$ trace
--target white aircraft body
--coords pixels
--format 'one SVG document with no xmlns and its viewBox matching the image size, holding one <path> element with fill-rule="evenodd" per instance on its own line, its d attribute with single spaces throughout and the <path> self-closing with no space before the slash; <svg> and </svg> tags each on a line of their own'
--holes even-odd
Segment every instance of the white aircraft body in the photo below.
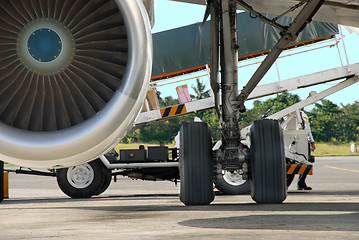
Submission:
<svg viewBox="0 0 359 240">
<path fill-rule="evenodd" d="M 359 17 L 358 13 L 359 9 L 359 0 L 330 0 L 328 1 L 324 1 L 323 5 L 315 15 L 313 18 L 313 20 L 338 24 L 356 27 L 359 27 Z M 302 1 L 296 0 L 245 0 L 236 2 L 244 2 L 253 7 L 257 11 L 261 13 L 266 13 L 275 15 L 279 15 L 288 10 Z M 206 5 L 206 0 L 172 0 L 174 1 L 190 3 L 197 4 Z M 285 14 L 288 16 L 294 17 L 297 15 L 301 8 L 296 9 Z M 243 6 L 239 5 L 237 9 L 246 10 Z"/>
</svg>

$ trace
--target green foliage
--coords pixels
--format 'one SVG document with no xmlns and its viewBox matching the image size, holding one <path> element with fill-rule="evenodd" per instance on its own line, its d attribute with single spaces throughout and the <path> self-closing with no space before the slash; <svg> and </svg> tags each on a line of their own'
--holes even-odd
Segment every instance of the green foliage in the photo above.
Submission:
<svg viewBox="0 0 359 240">
<path fill-rule="evenodd" d="M 359 137 L 359 103 L 357 100 L 355 103 L 346 105 L 342 107 L 341 112 L 342 110 L 341 117 L 342 115 L 341 122 L 342 127 L 341 125 L 342 142 L 354 142 L 358 141 Z"/>
<path fill-rule="evenodd" d="M 210 109 L 212 110 L 203 111 L 196 114 L 196 116 L 200 118 L 202 121 L 207 123 L 211 131 L 213 141 L 217 142 L 215 141 L 221 140 L 221 129 L 216 112 L 214 109 Z M 195 115 L 194 113 L 193 115 Z"/>
<path fill-rule="evenodd" d="M 346 105 L 341 108 L 337 105 L 328 100 L 322 100 L 321 103 L 316 103 L 313 109 L 310 114 L 312 115 L 311 121 L 312 127 L 313 137 L 319 141 L 326 142 L 354 142 L 358 141 L 359 133 L 359 103 L 357 100 L 355 103 Z"/>
<path fill-rule="evenodd" d="M 358 141 L 359 137 L 359 101 L 343 106 L 339 106 L 328 100 L 323 100 L 315 105 L 311 111 L 306 112 L 310 119 L 311 127 L 314 139 L 318 142 L 345 143 Z M 213 141 L 221 140 L 221 131 L 217 116 L 214 109 L 210 110 L 204 111 L 186 115 L 145 125 L 135 127 L 131 131 L 123 140 L 124 143 L 138 142 L 145 143 L 160 143 L 158 142 L 172 143 L 182 124 L 189 121 L 193 121 L 194 117 L 199 117 L 202 121 L 207 123 L 211 130 Z M 270 107 L 275 106 L 270 114 L 277 112 L 300 101 L 301 100 L 298 95 L 286 93 L 282 93 L 273 98 L 270 98 L 265 101 L 256 100 L 253 105 L 254 107 L 240 116 L 243 120 L 241 123 L 242 127 L 248 126 L 255 120 L 261 117 Z M 204 92 L 204 85 L 197 78 L 197 86 L 192 86 L 196 93 L 195 99 L 199 99 L 207 97 L 207 91 Z M 179 104 L 178 100 L 170 96 L 161 99 L 160 92 L 157 93 L 161 107 L 164 107 Z"/>
<path fill-rule="evenodd" d="M 341 111 L 337 105 L 328 100 L 322 100 L 321 103 L 315 103 L 315 107 L 313 109 L 310 114 L 311 123 L 311 127 L 314 139 L 321 141 L 328 142 L 334 142 L 338 140 L 338 129 L 340 129 L 340 125 Z"/>
<path fill-rule="evenodd" d="M 209 110 L 200 112 L 181 116 L 148 124 L 135 127 L 130 131 L 122 141 L 122 143 L 130 143 L 134 142 L 149 143 L 161 143 L 159 142 L 172 143 L 175 137 L 183 124 L 187 122 L 193 121 L 195 117 L 199 117 L 203 122 L 206 122 L 211 130 L 213 141 L 217 141 L 220 140 L 221 134 L 220 128 L 217 117 L 214 110 Z"/>
<path fill-rule="evenodd" d="M 210 97 L 209 90 L 204 91 L 205 87 L 207 87 L 203 84 L 202 80 L 201 82 L 197 77 L 196 82 L 196 86 L 194 85 L 192 85 L 192 89 L 194 90 L 196 95 L 191 95 L 191 98 L 194 100 L 204 99 Z"/>
<path fill-rule="evenodd" d="M 182 124 L 189 121 L 193 121 L 192 114 L 177 117 L 148 124 L 134 127 L 126 137 L 121 141 L 124 143 L 128 143 L 128 139 L 132 139 L 136 142 L 147 143 L 161 143 L 159 142 L 171 143 L 174 139 L 180 129 Z"/>
<path fill-rule="evenodd" d="M 161 95 L 161 92 L 157 90 L 156 89 L 156 93 L 159 103 L 160 107 L 163 108 L 169 106 L 171 106 L 179 104 L 179 100 L 178 99 L 174 99 L 172 96 L 168 96 L 163 99 L 160 95 Z"/>
<path fill-rule="evenodd" d="M 274 107 L 272 111 L 268 114 L 272 114 L 277 112 L 300 101 L 300 99 L 298 95 L 292 94 L 286 92 L 278 95 L 274 98 L 270 98 L 263 102 L 258 100 L 254 101 L 253 106 L 253 108 L 249 110 L 245 113 L 240 115 L 243 120 L 241 123 L 242 127 L 245 127 L 253 123 L 253 121 L 260 118 L 266 111 L 272 107 Z"/>
</svg>

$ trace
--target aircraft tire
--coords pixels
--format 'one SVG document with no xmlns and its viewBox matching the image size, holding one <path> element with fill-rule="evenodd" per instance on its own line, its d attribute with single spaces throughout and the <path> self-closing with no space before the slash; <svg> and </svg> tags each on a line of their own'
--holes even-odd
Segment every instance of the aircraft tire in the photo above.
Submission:
<svg viewBox="0 0 359 240">
<path fill-rule="evenodd" d="M 251 185 L 249 180 L 243 180 L 241 175 L 237 174 L 234 174 L 227 171 L 224 172 L 226 173 L 217 176 L 214 181 L 216 188 L 222 193 L 226 195 L 241 195 L 250 194 L 251 190 Z"/>
<path fill-rule="evenodd" d="M 278 121 L 269 119 L 264 119 L 262 120 L 256 120 L 251 127 L 251 140 L 250 159 L 251 177 L 251 197 L 255 202 L 267 204 L 272 203 L 281 203 L 285 200 L 287 195 L 285 162 L 285 155 L 283 139 L 283 133 Z"/>
<path fill-rule="evenodd" d="M 100 159 L 96 159 L 96 160 L 83 164 L 72 167 L 60 169 L 56 170 L 56 174 L 58 185 L 63 192 L 68 196 L 72 198 L 89 198 L 95 195 L 99 195 L 107 189 L 110 183 L 111 179 L 111 173 L 105 172 L 108 171 L 103 164 Z"/>
<path fill-rule="evenodd" d="M 200 122 L 190 122 L 183 125 L 180 131 L 180 158 L 179 162 L 180 180 L 180 201 L 186 205 L 209 205 L 214 200 L 213 183 L 213 171 L 212 144 L 210 131 L 206 123 Z"/>
</svg>

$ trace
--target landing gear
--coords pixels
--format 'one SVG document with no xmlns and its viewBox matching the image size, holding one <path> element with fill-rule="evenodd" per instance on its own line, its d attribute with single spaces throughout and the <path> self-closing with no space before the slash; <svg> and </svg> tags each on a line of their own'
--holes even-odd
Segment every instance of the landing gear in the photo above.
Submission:
<svg viewBox="0 0 359 240">
<path fill-rule="evenodd" d="M 95 161 L 87 163 L 68 168 L 58 169 L 56 172 L 57 181 L 60 188 L 65 194 L 72 198 L 89 198 L 95 195 L 98 195 L 102 193 L 107 189 L 110 184 L 111 180 L 111 171 L 106 168 L 102 163 L 100 159 L 93 160 Z"/>
<path fill-rule="evenodd" d="M 258 203 L 281 203 L 286 199 L 287 193 L 286 181 L 285 158 L 282 129 L 276 120 L 265 119 L 263 120 L 256 120 L 251 127 L 251 140 L 250 161 L 252 190 L 251 195 L 253 200 Z"/>
<path fill-rule="evenodd" d="M 213 183 L 213 170 L 212 147 L 211 135 L 207 124 L 202 122 L 190 122 L 183 125 L 180 131 L 180 157 L 179 161 L 180 179 L 180 201 L 186 205 L 208 205 L 214 200 Z"/>
<path fill-rule="evenodd" d="M 303 6 L 294 20 L 289 26 L 283 26 L 255 11 L 252 7 L 242 1 L 234 0 L 222 0 L 218 1 L 207 1 L 207 8 L 205 18 L 211 13 L 211 86 L 214 93 L 215 105 L 222 127 L 222 140 L 223 144 L 220 150 L 216 152 L 216 162 L 220 162 L 222 169 L 233 173 L 242 171 L 242 175 L 251 179 L 251 193 L 253 200 L 259 203 L 282 203 L 287 196 L 286 185 L 285 156 L 282 130 L 277 121 L 273 120 L 259 120 L 254 122 L 251 129 L 251 147 L 249 156 L 247 150 L 243 151 L 240 138 L 241 134 L 239 112 L 246 112 L 244 103 L 287 45 L 296 39 L 298 35 L 312 19 L 323 3 L 323 0 L 315 0 L 303 1 Z M 211 155 L 209 135 L 204 135 L 200 132 L 210 132 L 204 127 L 193 127 L 197 125 L 192 123 L 184 126 L 181 131 L 181 149 L 180 166 L 181 188 L 180 200 L 187 205 L 202 204 L 209 204 L 213 199 L 213 192 L 209 190 L 210 174 L 213 164 L 207 160 Z M 264 21 L 280 29 L 281 37 L 242 90 L 238 94 L 238 50 L 236 13 L 238 4 L 247 10 L 259 17 Z M 220 62 L 221 68 L 220 84 L 217 77 Z M 221 95 L 221 104 L 222 114 L 220 114 L 219 101 Z M 300 5 L 296 5 L 290 9 L 291 11 Z"/>
<path fill-rule="evenodd" d="M 227 171 L 222 171 L 222 174 L 217 176 L 214 181 L 215 185 L 218 190 L 224 194 L 231 195 L 236 195 L 249 194 L 251 191 L 251 185 L 249 180 L 245 180 L 243 179 L 243 175 L 239 172 L 238 171 L 231 173 L 233 172 Z"/>
</svg>

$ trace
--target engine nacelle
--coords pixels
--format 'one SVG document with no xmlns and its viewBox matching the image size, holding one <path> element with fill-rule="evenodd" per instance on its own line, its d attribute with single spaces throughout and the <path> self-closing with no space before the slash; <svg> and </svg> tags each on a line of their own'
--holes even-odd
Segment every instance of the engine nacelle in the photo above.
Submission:
<svg viewBox="0 0 359 240">
<path fill-rule="evenodd" d="M 63 0 L 59 1 L 25 0 L 20 1 L 0 0 L 0 74 L 0 159 L 13 164 L 28 167 L 54 168 L 76 165 L 94 159 L 111 149 L 126 133 L 131 127 L 140 110 L 147 90 L 152 68 L 152 41 L 149 22 L 145 8 L 141 0 Z"/>
</svg>

